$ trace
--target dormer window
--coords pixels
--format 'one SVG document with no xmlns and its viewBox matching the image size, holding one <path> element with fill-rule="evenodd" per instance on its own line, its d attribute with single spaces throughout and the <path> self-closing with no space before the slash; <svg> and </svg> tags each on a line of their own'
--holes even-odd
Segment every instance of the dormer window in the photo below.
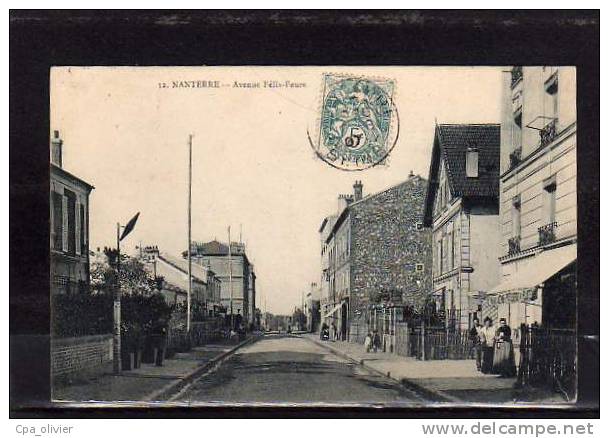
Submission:
<svg viewBox="0 0 609 438">
<path fill-rule="evenodd" d="M 475 148 L 468 148 L 466 154 L 466 176 L 469 178 L 477 178 L 479 175 L 478 162 L 479 164 L 478 155 L 478 150 Z"/>
</svg>

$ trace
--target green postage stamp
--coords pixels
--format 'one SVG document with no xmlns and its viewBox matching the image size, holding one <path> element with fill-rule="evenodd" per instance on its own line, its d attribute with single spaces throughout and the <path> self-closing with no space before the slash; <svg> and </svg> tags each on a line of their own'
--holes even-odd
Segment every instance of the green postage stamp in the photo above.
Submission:
<svg viewBox="0 0 609 438">
<path fill-rule="evenodd" d="M 386 163 L 386 159 L 396 143 L 399 131 L 399 123 L 393 99 L 395 84 L 393 80 L 330 74 L 324 74 L 317 146 L 313 145 L 317 155 L 327 163 L 338 169 L 351 171 L 363 170 L 377 165 Z"/>
</svg>

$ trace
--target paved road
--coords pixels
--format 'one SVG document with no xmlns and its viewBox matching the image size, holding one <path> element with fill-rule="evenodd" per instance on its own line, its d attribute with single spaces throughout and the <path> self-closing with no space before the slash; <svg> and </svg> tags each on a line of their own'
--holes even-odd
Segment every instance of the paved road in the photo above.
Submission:
<svg viewBox="0 0 609 438">
<path fill-rule="evenodd" d="M 409 405 L 422 403 L 415 394 L 403 388 L 394 381 L 371 373 L 335 355 L 308 340 L 294 336 L 272 335 L 244 348 L 223 363 L 217 370 L 198 380 L 184 390 L 175 401 L 195 404 L 220 402 L 237 403 L 258 403 L 271 404 L 275 403 L 374 404 Z"/>
</svg>

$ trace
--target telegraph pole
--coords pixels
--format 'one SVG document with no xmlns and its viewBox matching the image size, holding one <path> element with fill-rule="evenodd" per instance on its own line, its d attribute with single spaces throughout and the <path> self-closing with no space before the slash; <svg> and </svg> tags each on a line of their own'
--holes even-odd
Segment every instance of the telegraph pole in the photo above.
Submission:
<svg viewBox="0 0 609 438">
<path fill-rule="evenodd" d="M 230 300 L 231 323 L 231 329 L 234 329 L 234 323 L 233 302 L 233 298 L 232 275 L 232 271 L 231 248 L 231 244 L 230 225 L 228 228 L 228 256 L 229 274 L 229 278 Z"/>
<path fill-rule="evenodd" d="M 187 324 L 186 329 L 188 334 L 190 332 L 191 318 L 191 302 L 192 284 L 192 280 L 191 239 L 191 231 L 192 219 L 191 215 L 192 193 L 192 141 L 193 135 L 189 134 L 189 162 L 188 193 L 188 282 L 187 305 Z"/>
<path fill-rule="evenodd" d="M 117 240 L 116 276 L 116 282 L 114 294 L 113 313 L 113 371 L 115 375 L 120 374 L 122 369 L 121 356 L 121 301 L 120 278 L 120 223 L 117 223 L 117 232 L 116 236 Z"/>
</svg>

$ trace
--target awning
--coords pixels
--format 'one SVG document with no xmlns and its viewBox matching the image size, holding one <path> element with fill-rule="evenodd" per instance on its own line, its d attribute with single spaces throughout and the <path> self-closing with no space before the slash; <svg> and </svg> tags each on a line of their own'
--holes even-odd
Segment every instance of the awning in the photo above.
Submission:
<svg viewBox="0 0 609 438">
<path fill-rule="evenodd" d="M 555 249 L 545 251 L 537 255 L 528 263 L 488 292 L 489 295 L 501 294 L 535 288 L 559 272 L 572 263 L 577 260 L 577 245 L 571 243 L 570 245 Z"/>
<path fill-rule="evenodd" d="M 323 317 L 326 318 L 332 315 L 340 308 L 342 304 L 338 304 L 330 311 L 326 313 Z"/>
</svg>

